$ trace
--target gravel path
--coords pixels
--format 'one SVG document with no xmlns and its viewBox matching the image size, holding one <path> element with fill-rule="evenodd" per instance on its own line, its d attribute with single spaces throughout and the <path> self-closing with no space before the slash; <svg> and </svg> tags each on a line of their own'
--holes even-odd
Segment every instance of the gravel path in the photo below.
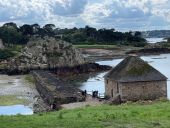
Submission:
<svg viewBox="0 0 170 128">
<path fill-rule="evenodd" d="M 86 101 L 82 102 L 80 102 L 65 104 L 64 104 L 60 106 L 64 109 L 72 109 L 79 108 L 87 106 L 97 106 L 103 104 L 103 101 L 100 101 L 100 100 L 96 98 L 92 98 L 92 96 L 88 95 L 87 94 Z"/>
</svg>

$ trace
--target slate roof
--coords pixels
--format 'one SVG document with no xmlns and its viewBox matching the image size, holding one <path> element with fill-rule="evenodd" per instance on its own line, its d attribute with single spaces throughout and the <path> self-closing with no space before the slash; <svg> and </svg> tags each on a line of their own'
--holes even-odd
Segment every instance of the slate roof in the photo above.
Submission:
<svg viewBox="0 0 170 128">
<path fill-rule="evenodd" d="M 150 65 L 146 62 L 140 58 L 136 56 L 129 56 L 122 61 L 115 67 L 110 70 L 104 77 L 110 79 L 115 80 L 113 81 L 124 82 L 134 82 L 151 81 L 163 81 L 167 80 L 167 77 L 166 77 L 157 70 Z"/>
</svg>

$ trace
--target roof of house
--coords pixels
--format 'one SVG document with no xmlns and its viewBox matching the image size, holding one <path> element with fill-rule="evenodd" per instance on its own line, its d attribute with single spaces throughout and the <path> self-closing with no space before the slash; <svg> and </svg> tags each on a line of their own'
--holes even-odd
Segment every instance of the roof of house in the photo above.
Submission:
<svg viewBox="0 0 170 128">
<path fill-rule="evenodd" d="M 151 81 L 162 81 L 167 80 L 167 78 L 157 70 L 151 66 L 146 62 L 140 58 L 135 56 L 129 56 L 122 61 L 114 68 L 113 68 L 103 77 L 110 79 L 121 82 L 134 82 Z"/>
</svg>

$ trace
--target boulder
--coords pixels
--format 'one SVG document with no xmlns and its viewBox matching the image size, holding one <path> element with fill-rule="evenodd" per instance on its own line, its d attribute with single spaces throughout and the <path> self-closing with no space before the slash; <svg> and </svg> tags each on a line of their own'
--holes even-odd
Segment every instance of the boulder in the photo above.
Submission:
<svg viewBox="0 0 170 128">
<path fill-rule="evenodd" d="M 21 52 L 21 54 L 14 58 L 9 61 L 8 66 L 9 72 L 17 72 L 28 71 L 34 69 L 54 69 L 60 67 L 72 67 L 83 64 L 87 63 L 87 62 L 79 50 L 75 49 L 70 43 L 60 40 L 56 40 L 55 38 L 50 37 L 47 37 L 43 38 L 36 38 L 29 41 L 27 45 Z"/>
</svg>

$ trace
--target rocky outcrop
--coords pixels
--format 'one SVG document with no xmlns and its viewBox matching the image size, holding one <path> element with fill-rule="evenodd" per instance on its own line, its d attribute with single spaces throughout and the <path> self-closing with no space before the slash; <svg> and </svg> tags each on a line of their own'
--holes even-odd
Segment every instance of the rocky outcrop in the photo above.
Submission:
<svg viewBox="0 0 170 128">
<path fill-rule="evenodd" d="M 4 45 L 3 44 L 2 39 L 0 39 L 0 49 L 4 49 Z"/>
<path fill-rule="evenodd" d="M 57 77 L 53 74 L 47 71 L 33 71 L 32 73 L 35 79 L 35 81 L 36 87 L 41 96 L 48 105 L 51 106 L 52 109 L 59 109 L 61 104 L 65 104 L 69 103 L 76 102 L 84 101 L 85 99 L 86 98 L 82 95 L 82 91 L 77 88 L 72 86 L 67 83 L 66 83 L 59 78 Z"/>
<path fill-rule="evenodd" d="M 7 72 L 27 72 L 33 69 L 54 69 L 60 67 L 72 67 L 83 64 L 87 63 L 85 59 L 82 54 L 69 43 L 65 42 L 66 41 L 57 40 L 54 38 L 50 38 L 48 37 L 44 38 L 32 39 L 22 51 L 21 54 L 14 58 L 10 60 L 8 67 L 9 71 Z"/>
</svg>

